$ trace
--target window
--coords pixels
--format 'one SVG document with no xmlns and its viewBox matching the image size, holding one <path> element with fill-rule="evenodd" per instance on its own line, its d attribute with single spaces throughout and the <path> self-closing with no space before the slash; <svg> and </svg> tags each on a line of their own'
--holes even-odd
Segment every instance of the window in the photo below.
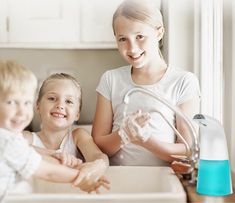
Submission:
<svg viewBox="0 0 235 203">
<path fill-rule="evenodd" d="M 201 35 L 200 46 L 200 77 L 202 98 L 201 105 L 201 112 L 211 116 L 217 119 L 223 124 L 223 91 L 223 69 L 222 58 L 223 60 L 222 51 L 222 30 L 222 0 L 201 0 L 200 7 L 200 13 L 199 11 L 200 19 L 200 25 L 199 27 Z"/>
</svg>

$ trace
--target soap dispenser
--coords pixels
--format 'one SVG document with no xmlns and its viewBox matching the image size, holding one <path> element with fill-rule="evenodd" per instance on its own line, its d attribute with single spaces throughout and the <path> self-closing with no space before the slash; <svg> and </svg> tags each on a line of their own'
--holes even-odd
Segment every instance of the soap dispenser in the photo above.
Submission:
<svg viewBox="0 0 235 203">
<path fill-rule="evenodd" d="M 223 196 L 228 195 L 233 193 L 232 189 L 231 174 L 228 152 L 225 133 L 223 128 L 219 121 L 209 116 L 201 114 L 198 114 L 194 116 L 193 120 L 199 124 L 200 128 L 199 151 L 200 149 L 198 167 L 197 189 L 197 193 L 204 195 L 215 196 Z"/>
</svg>

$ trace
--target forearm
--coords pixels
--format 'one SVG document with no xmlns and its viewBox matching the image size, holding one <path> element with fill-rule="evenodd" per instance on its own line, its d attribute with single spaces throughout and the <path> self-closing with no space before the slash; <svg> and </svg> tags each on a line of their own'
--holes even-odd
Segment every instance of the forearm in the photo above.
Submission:
<svg viewBox="0 0 235 203">
<path fill-rule="evenodd" d="M 186 155 L 186 148 L 184 144 L 182 143 L 169 143 L 163 142 L 157 139 L 152 136 L 153 137 L 150 137 L 148 141 L 141 144 L 141 146 L 145 148 L 150 151 L 158 157 L 168 162 L 171 162 L 175 159 L 170 156 L 172 155 Z"/>
<path fill-rule="evenodd" d="M 107 155 L 105 153 L 99 152 L 101 153 L 96 153 L 98 154 L 94 155 L 94 157 L 93 161 L 97 160 L 101 160 L 103 164 L 107 169 L 109 165 L 109 160 Z"/>
<path fill-rule="evenodd" d="M 59 161 L 50 157 L 43 157 L 43 158 L 40 165 L 35 174 L 35 177 L 41 178 L 48 181 L 62 183 L 72 183 L 76 177 L 77 177 L 79 172 L 77 169 L 73 169 L 65 166 L 58 163 Z"/>
<path fill-rule="evenodd" d="M 118 136 L 118 131 L 116 131 L 108 135 L 102 136 L 98 136 L 94 137 L 94 140 L 98 147 L 105 153 L 109 156 L 109 157 L 113 155 L 118 151 L 120 150 L 121 144 L 121 139 L 119 135 Z"/>
</svg>

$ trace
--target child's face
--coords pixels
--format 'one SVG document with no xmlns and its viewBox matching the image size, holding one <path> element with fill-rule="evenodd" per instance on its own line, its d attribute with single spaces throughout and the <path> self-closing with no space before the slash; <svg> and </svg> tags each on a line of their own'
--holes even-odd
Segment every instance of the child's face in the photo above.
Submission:
<svg viewBox="0 0 235 203">
<path fill-rule="evenodd" d="M 18 133 L 23 131 L 25 127 L 27 127 L 30 123 L 33 117 L 33 110 L 34 94 L 32 90 L 28 89 L 23 92 L 22 91 L 18 91 L 10 93 L 1 93 L 0 96 L 0 128 L 4 128 L 15 133 Z"/>
<path fill-rule="evenodd" d="M 75 120 L 78 120 L 79 116 L 79 102 L 78 98 L 80 97 L 80 93 L 79 93 L 77 88 L 72 81 L 65 79 L 55 79 L 48 82 L 44 89 L 44 93 L 41 99 L 37 104 L 37 108 L 41 118 L 42 126 L 45 127 L 47 126 L 51 128 L 57 129 L 63 129 L 67 128 L 71 126 Z"/>
<path fill-rule="evenodd" d="M 122 16 L 118 16 L 114 22 L 114 26 L 118 48 L 120 53 L 127 62 L 136 68 L 142 68 L 152 60 L 158 59 L 158 31 L 153 28 L 147 24 L 142 23 L 128 19 Z"/>
</svg>

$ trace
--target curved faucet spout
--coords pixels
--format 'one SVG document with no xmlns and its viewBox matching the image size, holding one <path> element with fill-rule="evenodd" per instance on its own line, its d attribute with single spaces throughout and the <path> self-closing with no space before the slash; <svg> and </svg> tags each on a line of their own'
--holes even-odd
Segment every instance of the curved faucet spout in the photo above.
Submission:
<svg viewBox="0 0 235 203">
<path fill-rule="evenodd" d="M 193 142 L 191 148 L 190 146 L 180 133 L 169 123 L 164 115 L 159 111 L 157 111 L 164 119 L 173 130 L 176 134 L 182 140 L 185 145 L 187 152 L 187 158 L 195 163 L 197 162 L 199 150 L 198 144 L 197 135 L 196 131 L 192 123 L 188 117 L 183 113 L 180 110 L 180 109 L 173 105 L 167 100 L 158 94 L 156 93 L 140 87 L 135 87 L 131 89 L 125 94 L 123 102 L 127 105 L 129 102 L 130 95 L 134 93 L 135 92 L 140 92 L 149 96 L 159 101 L 170 109 L 178 116 L 183 119 L 183 120 L 187 126 L 190 131 L 190 134 Z"/>
</svg>

